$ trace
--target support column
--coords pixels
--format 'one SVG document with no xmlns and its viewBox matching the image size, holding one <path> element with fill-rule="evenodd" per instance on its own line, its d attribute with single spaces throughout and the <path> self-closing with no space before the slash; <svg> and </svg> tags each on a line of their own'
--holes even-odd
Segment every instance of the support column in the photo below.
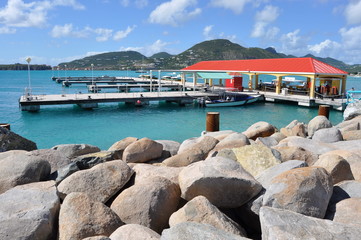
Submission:
<svg viewBox="0 0 361 240">
<path fill-rule="evenodd" d="M 255 75 L 255 84 L 254 88 L 257 89 L 258 89 L 258 87 L 259 83 L 258 85 L 259 79 L 259 75 Z"/>
<path fill-rule="evenodd" d="M 152 70 L 150 70 L 150 92 L 152 92 L 152 86 L 153 88 L 152 84 L 153 80 Z"/>
<path fill-rule="evenodd" d="M 248 87 L 249 91 L 253 90 L 252 83 L 252 81 L 253 75 L 249 75 Z"/>
<path fill-rule="evenodd" d="M 219 86 L 223 86 L 223 84 L 222 79 L 219 79 Z"/>
<path fill-rule="evenodd" d="M 342 79 L 340 94 L 341 92 L 343 96 L 346 92 L 346 78 L 348 77 L 344 76 L 340 78 Z"/>
<path fill-rule="evenodd" d="M 315 76 L 314 76 L 310 78 L 311 80 L 310 91 L 309 95 L 311 99 L 314 99 L 315 97 L 315 84 L 316 80 Z"/>
<path fill-rule="evenodd" d="M 193 91 L 195 91 L 197 83 L 197 74 L 195 71 L 193 74 Z"/>
<path fill-rule="evenodd" d="M 209 84 L 211 88 L 213 85 L 213 79 L 209 79 Z"/>
<path fill-rule="evenodd" d="M 186 83 L 185 77 L 185 73 L 183 73 L 185 72 L 181 73 L 181 84 L 182 82 L 183 91 L 185 91 L 185 81 Z"/>
<path fill-rule="evenodd" d="M 279 94 L 281 93 L 281 86 L 282 80 L 282 76 L 278 76 L 277 78 L 276 87 L 276 93 Z"/>
</svg>

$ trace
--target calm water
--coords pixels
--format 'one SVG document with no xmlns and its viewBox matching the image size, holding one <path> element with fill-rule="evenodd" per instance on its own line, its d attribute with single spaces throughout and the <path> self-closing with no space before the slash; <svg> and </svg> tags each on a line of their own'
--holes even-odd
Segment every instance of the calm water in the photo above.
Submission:
<svg viewBox="0 0 361 240">
<path fill-rule="evenodd" d="M 266 121 L 279 128 L 285 126 L 295 119 L 300 121 L 307 122 L 317 115 L 318 108 L 307 108 L 294 105 L 266 103 L 257 103 L 252 105 L 239 107 L 205 109 L 190 105 L 181 108 L 176 104 L 151 102 L 149 106 L 137 108 L 123 104 L 99 104 L 99 108 L 92 110 L 85 110 L 73 105 L 55 106 L 42 106 L 40 111 L 36 113 L 23 112 L 19 110 L 18 101 L 28 83 L 28 71 L 0 71 L 0 122 L 10 123 L 12 131 L 37 143 L 38 148 L 49 148 L 57 144 L 74 143 L 85 143 L 95 145 L 105 150 L 115 142 L 129 136 L 141 138 L 146 137 L 153 139 L 167 139 L 181 142 L 188 138 L 198 136 L 205 128 L 205 119 L 207 111 L 215 111 L 220 112 L 220 130 L 244 131 L 252 124 L 258 121 Z M 86 87 L 76 86 L 65 88 L 51 80 L 51 76 L 91 76 L 91 71 L 31 71 L 31 84 L 34 94 L 57 94 L 61 93 L 86 92 Z M 94 76 L 139 76 L 135 73 L 123 71 L 94 71 Z M 360 78 L 348 78 L 347 88 L 355 87 L 357 90 L 361 89 Z M 342 121 L 342 112 L 331 111 L 330 120 L 335 124 Z M 264 82 L 272 76 L 264 76 Z"/>
</svg>

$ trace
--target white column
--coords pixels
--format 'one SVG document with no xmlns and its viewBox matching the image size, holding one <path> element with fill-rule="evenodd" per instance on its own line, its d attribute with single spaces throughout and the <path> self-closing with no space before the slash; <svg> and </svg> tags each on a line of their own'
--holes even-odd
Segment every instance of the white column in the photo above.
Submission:
<svg viewBox="0 0 361 240">
<path fill-rule="evenodd" d="M 150 92 L 152 92 L 152 81 L 153 79 L 152 76 L 153 78 L 152 74 L 152 70 L 150 70 Z"/>
<path fill-rule="evenodd" d="M 195 92 L 197 81 L 197 74 L 195 71 L 193 74 L 193 91 Z"/>
<path fill-rule="evenodd" d="M 161 90 L 161 70 L 158 70 L 158 84 L 159 84 L 158 88 L 158 92 L 162 91 Z"/>
</svg>

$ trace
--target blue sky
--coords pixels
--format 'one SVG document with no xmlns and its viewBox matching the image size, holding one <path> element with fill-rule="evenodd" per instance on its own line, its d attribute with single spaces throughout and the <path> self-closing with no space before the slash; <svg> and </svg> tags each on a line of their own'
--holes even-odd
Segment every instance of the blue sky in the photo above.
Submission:
<svg viewBox="0 0 361 240">
<path fill-rule="evenodd" d="M 350 64 L 361 63 L 361 0 L 162 0 L 22 0 L 0 0 L 0 64 L 20 62 L 24 64 L 27 57 L 32 57 L 32 63 L 55 65 L 64 62 L 103 52 L 131 50 L 138 51 L 147 56 L 162 51 L 177 54 L 182 52 L 202 41 L 221 38 L 228 39 L 245 47 L 273 47 L 279 52 L 301 56 L 310 53 L 318 56 L 335 58 Z"/>
</svg>

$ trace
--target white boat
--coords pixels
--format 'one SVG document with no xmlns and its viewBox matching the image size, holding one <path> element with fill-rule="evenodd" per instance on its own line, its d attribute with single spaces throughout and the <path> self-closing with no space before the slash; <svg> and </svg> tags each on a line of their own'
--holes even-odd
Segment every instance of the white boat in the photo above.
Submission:
<svg viewBox="0 0 361 240">
<path fill-rule="evenodd" d="M 208 107 L 225 107 L 240 106 L 256 102 L 256 101 L 260 100 L 261 95 L 255 95 L 253 96 L 245 94 L 229 94 L 224 98 L 213 100 L 206 100 L 205 102 L 205 106 Z"/>
</svg>

